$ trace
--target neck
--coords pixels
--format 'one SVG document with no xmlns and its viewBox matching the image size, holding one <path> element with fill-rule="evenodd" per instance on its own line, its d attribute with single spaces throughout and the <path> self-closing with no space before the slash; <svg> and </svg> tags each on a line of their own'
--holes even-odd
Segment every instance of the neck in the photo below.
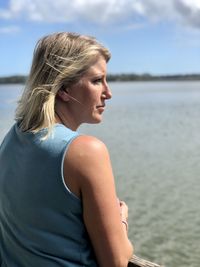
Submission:
<svg viewBox="0 0 200 267">
<path fill-rule="evenodd" d="M 77 125 L 71 120 L 73 119 L 68 118 L 68 115 L 67 117 L 65 113 L 65 115 L 60 111 L 61 112 L 55 111 L 55 119 L 56 123 L 59 123 L 64 125 L 68 128 L 74 131 L 77 130 L 77 129 L 79 125 Z"/>
</svg>

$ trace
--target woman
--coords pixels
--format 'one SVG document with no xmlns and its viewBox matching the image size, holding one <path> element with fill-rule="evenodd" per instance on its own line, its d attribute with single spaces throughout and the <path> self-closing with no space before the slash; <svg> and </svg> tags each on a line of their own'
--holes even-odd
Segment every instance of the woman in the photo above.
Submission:
<svg viewBox="0 0 200 267">
<path fill-rule="evenodd" d="M 111 93 L 106 81 L 106 64 L 110 58 L 110 52 L 93 38 L 81 35 L 63 32 L 50 35 L 39 40 L 35 50 L 30 75 L 16 111 L 16 122 L 5 138 L 0 149 L 0 164 L 1 168 L 0 177 L 0 210 L 1 266 L 16 267 L 54 267 L 61 266 L 73 267 L 77 266 L 126 267 L 129 260 L 133 253 L 133 249 L 127 235 L 127 227 L 128 209 L 125 203 L 117 199 L 113 175 L 108 151 L 105 145 L 95 137 L 82 135 L 77 132 L 77 128 L 83 123 L 97 123 L 101 122 L 106 100 L 111 99 Z"/>
</svg>

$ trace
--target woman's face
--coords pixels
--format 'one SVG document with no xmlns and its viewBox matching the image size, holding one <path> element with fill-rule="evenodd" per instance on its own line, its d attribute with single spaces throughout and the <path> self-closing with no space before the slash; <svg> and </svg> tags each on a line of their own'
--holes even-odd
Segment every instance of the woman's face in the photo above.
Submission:
<svg viewBox="0 0 200 267">
<path fill-rule="evenodd" d="M 105 109 L 105 101 L 111 98 L 111 92 L 106 81 L 106 62 L 104 58 L 100 56 L 96 63 L 89 68 L 85 75 L 81 78 L 79 82 L 67 89 L 69 97 L 68 106 L 71 115 L 74 121 L 78 126 L 82 123 L 97 123 L 101 122 L 102 118 L 102 114 Z"/>
</svg>

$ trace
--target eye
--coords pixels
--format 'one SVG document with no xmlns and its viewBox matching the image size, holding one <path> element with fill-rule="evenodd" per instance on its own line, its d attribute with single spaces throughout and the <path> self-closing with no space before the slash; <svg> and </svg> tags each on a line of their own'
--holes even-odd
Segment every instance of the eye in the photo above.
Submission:
<svg viewBox="0 0 200 267">
<path fill-rule="evenodd" d="M 99 84 L 103 82 L 103 78 L 97 78 L 93 80 L 92 83 L 95 84 Z"/>
</svg>

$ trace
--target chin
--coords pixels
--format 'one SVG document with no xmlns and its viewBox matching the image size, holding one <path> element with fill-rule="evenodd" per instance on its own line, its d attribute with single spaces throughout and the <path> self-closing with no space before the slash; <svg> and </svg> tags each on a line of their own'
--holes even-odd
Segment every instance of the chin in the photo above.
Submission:
<svg viewBox="0 0 200 267">
<path fill-rule="evenodd" d="M 102 122 L 102 116 L 97 116 L 93 117 L 91 121 L 89 123 L 93 124 L 97 124 Z"/>
</svg>

